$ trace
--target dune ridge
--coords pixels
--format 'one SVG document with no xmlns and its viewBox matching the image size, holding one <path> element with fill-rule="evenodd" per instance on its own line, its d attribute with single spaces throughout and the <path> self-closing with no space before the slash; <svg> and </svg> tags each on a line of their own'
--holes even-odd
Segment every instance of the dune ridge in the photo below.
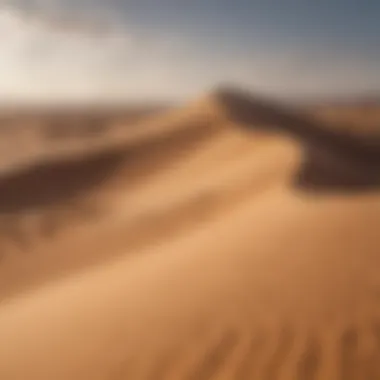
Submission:
<svg viewBox="0 0 380 380">
<path fill-rule="evenodd" d="M 375 139 L 367 150 L 366 138 L 335 130 L 312 117 L 234 89 L 222 89 L 188 105 L 140 120 L 137 127 L 103 143 L 70 160 L 66 156 L 4 177 L 0 180 L 1 212 L 5 225 L 9 227 L 9 217 L 15 218 L 16 240 L 31 236 L 22 249 L 7 241 L 0 264 L 0 338 L 0 377 L 6 380 L 41 379 L 73 380 L 170 379 L 261 379 L 265 380 L 376 379 L 380 376 L 379 304 L 380 284 L 377 275 L 380 215 L 379 151 Z M 45 234 L 40 224 L 26 223 L 33 213 L 57 227 Z M 89 217 L 82 220 L 69 212 L 71 203 L 73 209 L 90 208 Z"/>
</svg>

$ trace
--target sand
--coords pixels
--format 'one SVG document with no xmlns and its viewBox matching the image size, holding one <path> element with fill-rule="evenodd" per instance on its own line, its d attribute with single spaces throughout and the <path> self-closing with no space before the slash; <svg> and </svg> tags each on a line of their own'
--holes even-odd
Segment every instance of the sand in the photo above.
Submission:
<svg viewBox="0 0 380 380">
<path fill-rule="evenodd" d="M 316 139 L 313 129 L 325 127 L 303 116 L 295 120 L 289 110 L 281 124 L 277 105 L 270 103 L 271 123 L 276 120 L 276 130 L 264 126 L 262 109 L 256 103 L 248 108 L 257 110 L 254 116 L 236 117 L 235 103 L 247 101 L 244 95 L 232 93 L 232 103 L 218 93 L 164 114 L 141 120 L 138 130 L 123 132 L 122 142 L 104 144 L 98 153 L 59 158 L 52 162 L 45 159 L 34 169 L 14 172 L 13 177 L 0 183 L 4 223 L 2 239 L 0 329 L 0 378 L 6 380 L 32 380 L 211 379 L 315 380 L 322 379 L 359 379 L 374 380 L 380 378 L 380 282 L 378 274 L 380 209 L 379 168 L 375 148 L 369 155 L 361 149 L 360 139 L 351 140 L 342 135 L 339 141 L 327 130 Z M 291 120 L 309 130 L 300 134 L 287 126 Z"/>
</svg>

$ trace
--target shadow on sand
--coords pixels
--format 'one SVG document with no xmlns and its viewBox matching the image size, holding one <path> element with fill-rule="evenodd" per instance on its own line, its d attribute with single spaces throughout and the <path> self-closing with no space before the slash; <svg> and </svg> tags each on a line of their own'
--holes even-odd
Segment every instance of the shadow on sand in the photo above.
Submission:
<svg viewBox="0 0 380 380">
<path fill-rule="evenodd" d="M 125 152 L 107 152 L 99 154 L 93 157 L 77 158 L 71 161 L 64 161 L 52 163 L 42 163 L 26 170 L 8 175 L 0 179 L 0 214 L 4 214 L 31 211 L 45 207 L 50 207 L 71 199 L 74 199 L 84 193 L 87 193 L 101 184 L 118 166 L 124 160 Z"/>
<path fill-rule="evenodd" d="M 216 126 L 202 125 L 196 127 L 186 128 L 146 144 L 142 147 L 111 149 L 81 158 L 42 163 L 34 167 L 0 177 L 0 235 L 23 245 L 24 239 L 22 223 L 29 213 L 42 211 L 43 217 L 39 227 L 42 235 L 48 237 L 53 235 L 60 227 L 62 214 L 74 214 L 79 218 L 92 219 L 99 213 L 98 206 L 93 202 L 88 202 L 88 194 L 95 191 L 123 165 L 135 157 L 144 162 L 144 154 L 150 155 L 150 171 L 163 164 L 163 154 L 168 156 L 164 159 L 171 162 L 177 151 L 191 151 L 195 144 L 208 136 Z M 356 135 L 329 128 L 322 123 L 270 101 L 259 99 L 243 92 L 220 89 L 215 95 L 230 119 L 251 130 L 271 131 L 289 136 L 297 140 L 304 149 L 304 159 L 297 173 L 293 179 L 293 185 L 301 191 L 316 192 L 345 192 L 372 191 L 380 188 L 380 137 Z M 92 133 L 99 133 L 98 125 L 91 122 Z M 128 175 L 128 182 L 133 179 Z"/>
<path fill-rule="evenodd" d="M 143 142 L 124 146 L 110 146 L 99 152 L 86 154 L 82 157 L 74 157 L 67 159 L 48 160 L 39 163 L 34 166 L 11 172 L 0 177 L 0 240 L 12 241 L 21 246 L 25 245 L 24 226 L 34 213 L 39 216 L 38 229 L 42 237 L 53 237 L 56 231 L 60 230 L 63 223 L 71 223 L 72 219 L 91 220 L 102 215 L 104 211 L 100 203 L 89 196 L 102 191 L 101 186 L 108 183 L 111 178 L 119 179 L 130 187 L 139 182 L 145 175 L 168 165 L 173 165 L 173 158 L 192 152 L 194 147 L 206 140 L 217 131 L 217 126 L 196 123 L 188 128 L 181 128 Z"/>
<path fill-rule="evenodd" d="M 293 182 L 294 186 L 302 191 L 325 192 L 343 192 L 372 191 L 380 186 L 380 136 L 367 136 L 345 132 L 339 128 L 333 130 L 322 123 L 313 120 L 307 116 L 262 98 L 257 99 L 249 93 L 226 89 L 219 89 L 216 93 L 218 100 L 222 105 L 231 119 L 252 130 L 272 131 L 276 133 L 285 134 L 297 140 L 304 149 L 304 160 Z"/>
<path fill-rule="evenodd" d="M 100 213 L 97 203 L 86 199 L 90 193 L 102 184 L 117 168 L 124 160 L 125 152 L 106 152 L 93 157 L 89 157 L 67 161 L 43 163 L 21 171 L 12 173 L 0 179 L 0 240 L 11 242 L 22 248 L 27 248 L 29 240 L 25 234 L 25 229 L 30 219 L 37 215 L 39 234 L 46 238 L 52 237 L 60 228 L 67 216 L 71 215 L 71 219 L 91 220 Z"/>
</svg>

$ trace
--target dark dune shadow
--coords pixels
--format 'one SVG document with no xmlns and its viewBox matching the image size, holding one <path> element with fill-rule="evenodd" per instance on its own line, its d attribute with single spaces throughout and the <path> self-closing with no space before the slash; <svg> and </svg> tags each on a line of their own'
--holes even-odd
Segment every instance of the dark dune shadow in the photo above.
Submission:
<svg viewBox="0 0 380 380">
<path fill-rule="evenodd" d="M 380 187 L 380 136 L 364 136 L 342 131 L 340 128 L 333 130 L 322 123 L 314 120 L 307 116 L 270 101 L 255 98 L 249 93 L 226 89 L 219 89 L 216 93 L 217 99 L 223 106 L 230 118 L 251 130 L 271 131 L 275 133 L 285 134 L 294 138 L 300 143 L 304 150 L 304 160 L 293 182 L 295 187 L 302 190 L 327 192 L 332 191 L 369 191 Z"/>
<path fill-rule="evenodd" d="M 2 241 L 12 242 L 22 249 L 29 248 L 29 239 L 25 234 L 25 224 L 28 219 L 28 215 L 35 211 L 39 217 L 38 227 L 40 236 L 47 238 L 53 237 L 65 221 L 68 214 L 74 219 L 89 220 L 98 216 L 100 211 L 94 202 L 86 202 L 86 196 L 104 182 L 117 168 L 124 160 L 126 152 L 107 152 L 90 157 L 68 161 L 43 163 L 16 173 L 12 173 L 0 178 L 0 236 Z"/>
<path fill-rule="evenodd" d="M 331 192 L 356 192 L 373 191 L 380 188 L 380 165 L 377 161 L 371 162 L 366 162 L 358 161 L 346 155 L 341 155 L 330 148 L 328 149 L 310 144 L 304 145 L 304 160 L 293 181 L 296 188 L 306 191 Z"/>
<path fill-rule="evenodd" d="M 194 146 L 210 136 L 216 128 L 212 126 L 198 124 L 194 127 L 186 128 L 157 137 L 131 146 L 109 147 L 100 152 L 87 154 L 83 157 L 74 157 L 70 159 L 63 158 L 58 161 L 42 162 L 31 167 L 0 176 L 0 215 L 22 212 L 58 205 L 65 201 L 72 200 L 83 194 L 87 194 L 91 190 L 102 184 L 105 180 L 114 174 L 116 169 L 124 166 L 128 163 L 134 163 L 137 158 L 139 166 L 144 167 L 144 160 L 148 158 L 152 170 L 167 161 L 172 159 L 174 154 L 179 150 L 181 154 L 191 150 Z M 153 159 L 155 155 L 159 156 L 158 160 Z M 138 177 L 138 172 L 133 174 Z"/>
<path fill-rule="evenodd" d="M 103 182 L 122 161 L 126 153 L 121 151 L 101 153 L 95 156 L 73 160 L 51 163 L 42 163 L 24 171 L 10 174 L 0 179 L 0 214 L 5 214 L 30 211 L 48 206 L 59 205 L 62 201 L 72 199 L 94 188 Z"/>
<path fill-rule="evenodd" d="M 117 186 L 126 182 L 130 188 L 148 173 L 152 173 L 163 166 L 176 164 L 173 160 L 176 156 L 186 154 L 218 131 L 217 125 L 197 123 L 187 128 L 182 128 L 177 131 L 171 131 L 139 143 L 117 147 L 111 146 L 100 152 L 87 153 L 84 157 L 61 158 L 60 160 L 42 162 L 30 167 L 5 174 L 0 179 L 0 239 L 10 240 L 21 246 L 27 245 L 23 231 L 23 225 L 26 218 L 35 211 L 41 216 L 39 220 L 39 235 L 48 238 L 54 236 L 62 225 L 73 219 L 92 220 L 102 214 L 102 206 L 88 198 L 90 194 L 97 190 L 110 179 L 115 178 Z"/>
</svg>

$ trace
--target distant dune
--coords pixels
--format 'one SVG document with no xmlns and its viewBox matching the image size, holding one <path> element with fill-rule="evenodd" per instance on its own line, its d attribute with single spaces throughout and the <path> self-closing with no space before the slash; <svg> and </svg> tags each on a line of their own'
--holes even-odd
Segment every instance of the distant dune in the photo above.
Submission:
<svg viewBox="0 0 380 380">
<path fill-rule="evenodd" d="M 345 126 L 347 115 L 337 113 L 329 118 L 319 109 L 299 111 L 236 89 L 223 88 L 181 107 L 140 114 L 128 122 L 122 119 L 95 119 L 92 113 L 73 126 L 70 116 L 56 116 L 50 125 L 71 126 L 69 136 L 56 138 L 39 126 L 16 132 L 5 130 L 3 144 L 9 148 L 2 155 L 2 174 L 0 181 L 0 380 L 107 380 L 142 379 L 153 380 L 260 379 L 265 380 L 380 379 L 380 283 L 378 274 L 380 235 L 380 139 L 376 133 Z M 10 145 L 21 147 L 19 153 L 11 155 Z M 86 133 L 75 134 L 84 124 Z"/>
</svg>

